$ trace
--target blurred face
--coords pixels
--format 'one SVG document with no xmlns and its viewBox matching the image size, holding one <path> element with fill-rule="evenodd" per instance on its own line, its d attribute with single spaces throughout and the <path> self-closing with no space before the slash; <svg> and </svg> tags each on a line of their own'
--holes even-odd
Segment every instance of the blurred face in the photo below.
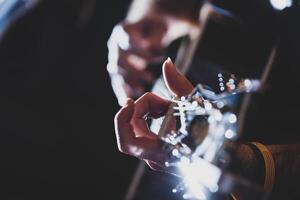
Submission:
<svg viewBox="0 0 300 200">
<path fill-rule="evenodd" d="M 174 16 L 160 12 L 158 12 L 149 4 L 142 4 L 143 0 L 140 0 L 140 3 L 136 3 L 131 9 L 123 25 L 125 30 L 129 36 L 130 47 L 130 51 L 136 55 L 140 56 L 148 62 L 152 62 L 161 61 L 164 54 L 164 50 L 171 42 L 180 37 L 191 33 L 200 27 L 193 25 L 186 20 L 178 18 Z"/>
<path fill-rule="evenodd" d="M 134 23 L 129 23 L 124 25 L 124 30 L 128 33 L 129 37 L 129 41 L 132 53 L 133 53 L 142 57 L 149 61 L 154 61 L 161 58 L 164 54 L 163 50 L 166 45 L 164 39 L 166 35 L 168 28 L 167 23 L 163 20 L 154 16 L 152 17 L 145 17 L 138 21 Z"/>
<path fill-rule="evenodd" d="M 193 32 L 198 33 L 199 28 L 197 19 L 193 21 L 197 23 L 192 23 L 188 17 L 179 17 L 172 13 L 179 13 L 171 7 L 164 7 L 155 0 L 134 0 L 130 8 L 126 19 L 116 26 L 113 31 L 108 43 L 109 53 L 109 62 L 107 68 L 111 75 L 115 77 L 112 81 L 113 87 L 116 94 L 121 105 L 126 102 L 127 97 L 136 98 L 149 89 L 153 84 L 160 72 L 158 70 L 155 66 L 163 61 L 166 55 L 164 51 L 169 44 L 180 37 L 186 35 L 193 36 Z M 189 9 L 185 9 L 184 12 L 189 12 Z M 169 0 L 171 4 L 173 0 Z M 181 6 L 184 2 L 183 0 Z"/>
</svg>

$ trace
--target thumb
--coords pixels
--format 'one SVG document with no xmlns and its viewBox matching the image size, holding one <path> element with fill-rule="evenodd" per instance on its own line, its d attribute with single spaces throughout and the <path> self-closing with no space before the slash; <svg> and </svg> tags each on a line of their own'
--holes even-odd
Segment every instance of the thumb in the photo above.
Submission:
<svg viewBox="0 0 300 200">
<path fill-rule="evenodd" d="M 173 63 L 169 57 L 163 64 L 163 75 L 165 83 L 170 91 L 176 95 L 179 96 L 184 96 L 189 94 L 193 91 L 194 87 L 188 79 L 178 71 L 177 71 L 176 67 Z"/>
</svg>

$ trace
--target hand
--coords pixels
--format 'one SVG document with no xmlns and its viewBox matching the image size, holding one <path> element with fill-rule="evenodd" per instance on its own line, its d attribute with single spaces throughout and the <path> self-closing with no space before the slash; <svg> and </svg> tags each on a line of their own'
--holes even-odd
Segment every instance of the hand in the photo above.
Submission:
<svg viewBox="0 0 300 200">
<path fill-rule="evenodd" d="M 159 97 L 151 93 L 146 93 L 135 102 L 131 99 L 128 99 L 127 104 L 115 115 L 115 129 L 118 147 L 121 152 L 146 160 L 146 161 L 151 168 L 157 170 L 164 170 L 165 166 L 164 164 L 168 159 L 168 152 L 165 152 L 164 147 L 165 144 L 158 136 L 151 132 L 146 122 L 145 117 L 150 117 L 157 118 L 165 115 L 171 102 Z M 177 70 L 170 58 L 163 63 L 163 71 L 164 79 L 170 91 L 179 96 L 187 95 L 194 89 L 193 85 L 182 75 Z"/>
<path fill-rule="evenodd" d="M 119 24 L 115 26 L 108 42 L 109 56 L 107 68 L 110 74 L 114 91 L 118 99 L 120 105 L 124 105 L 128 97 L 133 98 L 137 98 L 152 86 L 155 76 L 153 72 L 149 68 L 149 64 L 160 64 L 163 60 L 165 56 L 165 50 L 173 41 L 183 36 L 196 37 L 202 27 L 199 25 L 198 16 L 199 9 L 194 2 L 179 1 L 175 4 L 171 1 L 146 3 L 142 1 L 135 0 L 132 3 L 125 19 Z"/>
<path fill-rule="evenodd" d="M 108 43 L 109 55 L 107 69 L 111 76 L 113 86 L 115 86 L 114 91 L 120 103 L 129 97 L 132 98 L 136 98 L 142 95 L 153 83 L 155 77 L 153 72 L 148 67 L 150 63 L 154 63 L 161 62 L 164 54 L 163 51 L 165 47 L 161 43 L 161 39 L 162 35 L 154 34 L 151 34 L 148 29 L 148 35 L 143 35 L 143 30 L 147 24 L 144 19 L 143 21 L 132 24 L 126 24 L 125 22 L 114 27 L 114 28 Z M 154 29 L 154 27 L 146 27 L 149 29 Z M 151 21 L 151 24 L 155 23 Z"/>
</svg>

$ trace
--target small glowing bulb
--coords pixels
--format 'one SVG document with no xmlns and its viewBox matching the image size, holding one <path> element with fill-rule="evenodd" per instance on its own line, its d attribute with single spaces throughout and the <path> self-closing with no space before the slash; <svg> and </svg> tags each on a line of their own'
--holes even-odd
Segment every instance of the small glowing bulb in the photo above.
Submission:
<svg viewBox="0 0 300 200">
<path fill-rule="evenodd" d="M 216 185 L 209 190 L 214 193 L 218 191 L 219 190 L 219 186 L 217 185 Z"/>
<path fill-rule="evenodd" d="M 211 115 L 209 118 L 208 116 L 208 123 L 210 124 L 214 123 L 215 120 L 214 119 Z"/>
<path fill-rule="evenodd" d="M 232 124 L 236 122 L 237 120 L 237 118 L 235 114 L 230 114 L 228 119 L 231 124 L 232 122 Z"/>
<path fill-rule="evenodd" d="M 195 109 L 198 105 L 197 101 L 193 101 L 192 104 L 192 109 Z"/>
<path fill-rule="evenodd" d="M 215 118 L 217 121 L 221 121 L 223 116 L 220 112 L 216 112 L 215 114 Z"/>
<path fill-rule="evenodd" d="M 204 106 L 207 111 L 211 110 L 212 108 L 212 104 L 207 102 L 207 104 L 206 102 Z"/>
<path fill-rule="evenodd" d="M 169 139 L 172 140 L 176 139 L 175 138 L 173 135 L 169 135 Z"/>
<path fill-rule="evenodd" d="M 233 84 L 229 86 L 231 90 L 233 90 L 237 87 Z"/>
<path fill-rule="evenodd" d="M 196 114 L 198 115 L 202 115 L 205 114 L 205 109 L 204 109 L 200 107 L 199 106 L 196 110 Z"/>
<path fill-rule="evenodd" d="M 179 149 L 173 149 L 172 154 L 174 156 L 179 157 L 180 155 L 179 151 L 177 150 Z"/>
<path fill-rule="evenodd" d="M 192 197 L 188 194 L 183 194 L 183 197 L 182 195 L 183 199 L 188 199 Z"/>
<path fill-rule="evenodd" d="M 248 79 L 247 78 L 244 82 L 244 84 L 247 88 L 251 86 L 251 81 Z"/>
<path fill-rule="evenodd" d="M 288 7 L 292 6 L 292 0 L 270 0 L 270 2 L 273 7 L 274 8 L 278 10 L 282 10 Z"/>
<path fill-rule="evenodd" d="M 224 103 L 222 102 L 218 102 L 217 105 L 218 108 L 223 108 L 224 107 Z"/>
<path fill-rule="evenodd" d="M 190 161 L 186 156 L 185 158 L 184 156 L 180 158 L 182 163 L 187 165 L 188 163 L 189 165 Z"/>
<path fill-rule="evenodd" d="M 232 139 L 234 136 L 234 132 L 232 130 L 228 129 L 225 133 L 225 137 L 229 139 Z"/>
</svg>

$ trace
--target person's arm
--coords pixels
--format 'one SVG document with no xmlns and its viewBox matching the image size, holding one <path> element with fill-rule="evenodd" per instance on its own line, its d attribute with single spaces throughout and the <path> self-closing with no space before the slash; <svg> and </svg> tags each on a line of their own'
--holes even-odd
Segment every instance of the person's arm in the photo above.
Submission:
<svg viewBox="0 0 300 200">
<path fill-rule="evenodd" d="M 294 186 L 298 185 L 298 180 L 300 180 L 300 144 L 287 144 L 281 145 L 267 145 L 265 146 L 270 152 L 273 158 L 275 166 L 275 176 L 274 183 L 272 191 L 273 195 L 280 195 L 281 198 L 284 195 L 293 195 L 300 196 L 300 191 Z M 239 162 L 239 169 L 237 169 L 242 176 L 253 182 L 263 186 L 265 177 L 265 163 L 261 157 L 260 152 L 255 152 L 252 145 L 247 144 L 239 144 L 235 150 L 236 158 L 236 162 Z"/>
<path fill-rule="evenodd" d="M 124 153 L 146 160 L 149 165 L 152 169 L 167 170 L 164 165 L 168 158 L 168 154 L 164 149 L 164 142 L 148 129 L 145 117 L 156 117 L 163 116 L 166 112 L 170 102 L 151 93 L 147 93 L 140 98 L 135 102 L 129 98 L 127 103 L 117 114 L 115 118 L 115 128 L 119 150 Z M 300 144 L 294 144 L 292 145 L 272 145 L 266 146 L 273 157 L 275 169 L 275 178 L 273 190 L 273 194 L 288 195 L 293 195 L 287 192 L 292 192 L 294 196 L 300 194 L 300 190 L 294 189 L 296 181 L 300 179 Z M 259 157 L 263 156 L 254 151 L 250 144 L 246 144 L 233 145 L 231 149 L 235 155 L 234 160 L 238 165 L 236 172 L 252 182 L 263 185 L 265 176 L 264 165 L 264 161 Z M 169 60 L 164 63 L 163 72 L 166 84 L 173 93 L 180 96 L 189 94 L 193 89 L 192 84 L 183 76 L 178 72 L 172 62 Z"/>
</svg>

